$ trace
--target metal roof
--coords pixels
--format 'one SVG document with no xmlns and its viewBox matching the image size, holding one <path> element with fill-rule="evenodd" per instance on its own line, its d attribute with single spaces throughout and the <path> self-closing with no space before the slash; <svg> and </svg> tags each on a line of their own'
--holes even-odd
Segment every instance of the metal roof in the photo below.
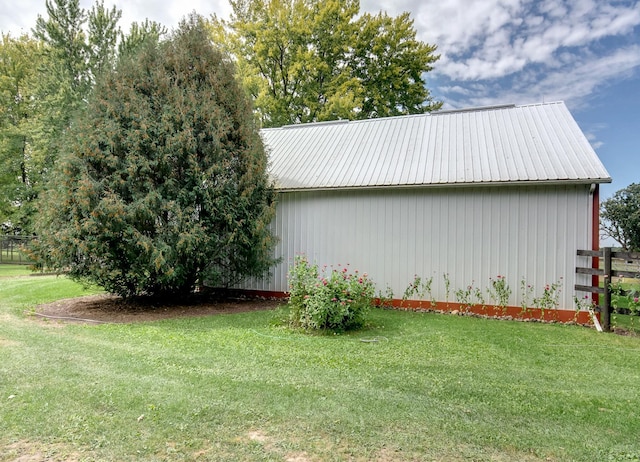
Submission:
<svg viewBox="0 0 640 462">
<path fill-rule="evenodd" d="M 341 121 L 295 125 L 261 131 L 270 156 L 270 173 L 275 180 L 277 189 L 284 190 L 404 186 L 473 185 L 522 182 L 583 183 L 611 182 L 611 178 L 583 133 L 563 102 L 518 106 L 501 106 L 356 121 Z"/>
</svg>

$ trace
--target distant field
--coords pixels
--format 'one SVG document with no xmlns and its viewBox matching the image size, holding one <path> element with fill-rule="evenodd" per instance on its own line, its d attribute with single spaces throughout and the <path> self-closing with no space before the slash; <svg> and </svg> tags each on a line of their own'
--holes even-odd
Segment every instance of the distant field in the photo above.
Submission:
<svg viewBox="0 0 640 462">
<path fill-rule="evenodd" d="M 29 261 L 28 257 L 22 252 L 16 248 L 10 249 L 0 249 L 0 264 L 5 263 L 28 263 Z"/>
</svg>

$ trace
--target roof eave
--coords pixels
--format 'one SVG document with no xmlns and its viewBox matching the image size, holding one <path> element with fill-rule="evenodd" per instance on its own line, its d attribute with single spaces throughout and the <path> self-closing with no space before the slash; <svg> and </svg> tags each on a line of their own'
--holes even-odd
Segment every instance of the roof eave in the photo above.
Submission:
<svg viewBox="0 0 640 462">
<path fill-rule="evenodd" d="M 416 189 L 463 187 L 481 187 L 504 186 L 521 186 L 564 185 L 586 185 L 608 183 L 613 182 L 609 176 L 604 178 L 563 179 L 547 180 L 530 180 L 508 181 L 478 182 L 442 183 L 416 184 L 367 185 L 345 186 L 306 187 L 290 188 L 274 186 L 277 192 L 307 192 L 321 191 L 366 190 L 397 189 L 405 189 L 409 188 Z"/>
</svg>

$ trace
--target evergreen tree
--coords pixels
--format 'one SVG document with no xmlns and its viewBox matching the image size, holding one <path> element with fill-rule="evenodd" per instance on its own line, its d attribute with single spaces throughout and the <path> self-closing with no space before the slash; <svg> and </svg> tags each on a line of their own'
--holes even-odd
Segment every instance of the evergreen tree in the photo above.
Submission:
<svg viewBox="0 0 640 462">
<path fill-rule="evenodd" d="M 167 41 L 148 40 L 135 51 L 121 57 L 114 71 L 99 79 L 83 114 L 74 120 L 56 175 L 42 201 L 43 217 L 38 227 L 39 240 L 34 250 L 41 264 L 66 272 L 73 278 L 98 284 L 110 292 L 125 296 L 187 293 L 201 283 L 217 286 L 232 286 L 246 277 L 263 275 L 273 263 L 272 250 L 275 241 L 268 228 L 275 208 L 275 193 L 267 177 L 267 157 L 254 121 L 251 104 L 237 83 L 233 64 L 211 44 L 201 18 L 194 15 L 182 23 Z"/>
</svg>

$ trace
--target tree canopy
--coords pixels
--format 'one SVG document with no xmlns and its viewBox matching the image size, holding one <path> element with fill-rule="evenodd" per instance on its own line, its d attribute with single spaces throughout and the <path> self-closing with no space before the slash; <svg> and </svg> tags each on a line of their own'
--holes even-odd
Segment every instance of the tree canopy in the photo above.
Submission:
<svg viewBox="0 0 640 462">
<path fill-rule="evenodd" d="M 81 8 L 78 0 L 46 0 L 46 16 L 38 16 L 31 35 L 25 34 L 18 38 L 3 36 L 0 45 L 0 174 L 2 178 L 0 185 L 0 224 L 7 233 L 31 233 L 35 212 L 33 204 L 59 155 L 62 140 L 74 115 L 85 108 L 87 100 L 100 73 L 112 70 L 117 56 L 133 50 L 147 37 L 159 38 L 165 30 L 156 23 L 147 21 L 140 25 L 133 23 L 129 34 L 124 34 L 117 25 L 122 13 L 114 7 L 105 8 L 103 0 L 99 0 L 88 10 Z"/>
<path fill-rule="evenodd" d="M 4 34 L 0 43 L 0 224 L 5 232 L 13 231 L 20 232 L 29 228 L 30 208 L 20 204 L 29 204 L 34 197 L 37 184 L 37 174 L 41 169 L 41 158 L 34 150 L 31 136 L 34 126 L 34 97 L 37 85 L 37 66 L 43 61 L 42 48 L 39 42 L 25 35 L 15 39 Z"/>
<path fill-rule="evenodd" d="M 640 251 L 640 184 L 634 183 L 616 192 L 613 196 L 602 203 L 600 213 L 602 220 L 601 225 L 601 229 L 604 235 L 612 238 L 620 244 L 625 250 Z"/>
<path fill-rule="evenodd" d="M 67 271 L 71 277 L 98 284 L 110 292 L 124 296 L 186 293 L 203 283 L 217 286 L 229 286 L 248 276 L 261 276 L 274 262 L 271 253 L 275 241 L 268 228 L 273 215 L 275 194 L 267 175 L 267 157 L 254 120 L 251 104 L 236 79 L 234 66 L 209 40 L 202 18 L 192 15 L 166 41 L 146 40 L 132 52 L 121 56 L 113 71 L 104 73 L 89 96 L 86 110 L 73 120 L 53 179 L 40 204 L 43 214 L 38 223 L 35 255 L 50 268 Z"/>
<path fill-rule="evenodd" d="M 212 17 L 211 26 L 216 41 L 223 43 L 237 62 L 245 87 L 253 98 L 261 123 L 266 127 L 297 123 L 342 119 L 363 119 L 425 112 L 439 109 L 443 103 L 434 101 L 425 85 L 424 76 L 439 57 L 435 54 L 436 46 L 417 41 L 413 22 L 407 12 L 393 18 L 384 13 L 359 15 L 359 0 L 231 0 L 233 14 L 228 22 Z"/>
</svg>

